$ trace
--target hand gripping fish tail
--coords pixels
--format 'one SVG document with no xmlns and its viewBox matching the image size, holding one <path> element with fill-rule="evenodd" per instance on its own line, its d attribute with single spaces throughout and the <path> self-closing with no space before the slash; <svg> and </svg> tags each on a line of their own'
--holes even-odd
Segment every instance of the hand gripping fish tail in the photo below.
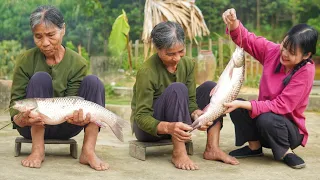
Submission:
<svg viewBox="0 0 320 180">
<path fill-rule="evenodd" d="M 194 130 L 208 123 L 213 121 L 223 115 L 227 109 L 223 104 L 235 100 L 239 93 L 244 80 L 245 70 L 245 64 L 244 49 L 237 46 L 230 59 L 226 67 L 222 73 L 215 87 L 212 91 L 212 95 L 210 101 L 210 102 L 204 110 L 203 109 L 204 113 L 198 118 L 194 121 L 192 125 L 191 125 Z"/>
</svg>

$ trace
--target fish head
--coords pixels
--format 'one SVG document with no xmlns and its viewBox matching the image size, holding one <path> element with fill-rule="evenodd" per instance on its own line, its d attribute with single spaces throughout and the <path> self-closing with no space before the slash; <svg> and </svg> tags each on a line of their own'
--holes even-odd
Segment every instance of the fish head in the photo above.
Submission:
<svg viewBox="0 0 320 180">
<path fill-rule="evenodd" d="M 15 101 L 13 106 L 12 107 L 12 108 L 17 110 L 21 112 L 25 112 L 29 110 L 33 110 L 33 109 L 37 108 L 37 103 L 35 99 L 33 99 L 29 98 L 31 99 L 26 99 Z"/>
<path fill-rule="evenodd" d="M 238 68 L 244 66 L 245 61 L 244 52 L 243 48 L 241 48 L 238 46 L 237 46 L 234 53 L 233 53 L 232 57 L 234 64 L 234 66 Z"/>
</svg>

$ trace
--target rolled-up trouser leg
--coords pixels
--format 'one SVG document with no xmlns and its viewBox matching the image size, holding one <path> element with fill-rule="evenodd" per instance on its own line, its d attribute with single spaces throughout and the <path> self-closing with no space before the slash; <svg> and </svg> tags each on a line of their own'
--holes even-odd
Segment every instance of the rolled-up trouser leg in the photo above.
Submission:
<svg viewBox="0 0 320 180">
<path fill-rule="evenodd" d="M 210 98 L 211 100 L 210 94 L 211 90 L 216 86 L 216 83 L 211 81 L 207 81 L 205 82 L 196 88 L 196 101 L 198 106 L 202 111 L 210 102 Z M 214 120 L 213 124 L 206 130 L 208 131 L 218 122 L 220 121 L 221 123 L 221 129 L 223 125 L 223 115 L 221 116 L 215 120 Z"/>
<path fill-rule="evenodd" d="M 259 139 L 259 135 L 258 130 L 256 126 L 256 121 L 249 116 L 249 114 L 248 110 L 240 108 L 239 108 L 229 113 L 230 115 L 230 117 L 234 125 L 235 129 L 235 145 L 237 146 L 241 146 L 245 143 L 249 141 L 258 141 Z M 242 99 L 237 99 L 240 100 L 244 100 Z"/>
<path fill-rule="evenodd" d="M 259 134 L 261 137 L 260 143 L 261 141 L 262 146 L 271 148 L 275 159 L 278 160 L 282 158 L 289 148 L 294 149 L 300 145 L 303 138 L 303 135 L 300 134 L 298 129 L 296 125 L 291 121 L 283 116 L 279 115 L 270 112 L 262 114 L 256 118 L 256 124 Z"/>
<path fill-rule="evenodd" d="M 153 117 L 158 120 L 162 121 L 173 122 L 182 122 L 187 124 L 191 124 L 191 119 L 189 109 L 188 88 L 182 83 L 173 83 L 167 87 L 158 99 L 154 101 L 153 106 L 154 112 Z M 133 126 L 133 130 L 137 139 L 140 141 L 150 142 L 154 141 L 158 141 L 162 139 L 170 139 L 170 135 L 159 135 L 159 137 L 153 136 L 145 132 L 139 128 L 135 122 L 134 122 Z"/>
</svg>

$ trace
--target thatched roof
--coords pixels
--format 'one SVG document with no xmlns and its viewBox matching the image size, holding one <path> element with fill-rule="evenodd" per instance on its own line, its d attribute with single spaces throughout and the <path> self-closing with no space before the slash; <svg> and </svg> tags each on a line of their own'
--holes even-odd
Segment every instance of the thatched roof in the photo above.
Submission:
<svg viewBox="0 0 320 180">
<path fill-rule="evenodd" d="M 159 23 L 168 20 L 177 22 L 182 25 L 185 30 L 186 36 L 190 41 L 194 40 L 197 44 L 195 37 L 200 37 L 209 35 L 210 33 L 207 27 L 200 9 L 195 5 L 195 0 L 146 0 L 144 12 L 144 23 L 143 30 L 142 39 L 145 44 L 149 46 L 150 44 L 150 38 L 151 32 L 154 26 Z M 149 51 L 147 50 L 145 53 Z"/>
</svg>

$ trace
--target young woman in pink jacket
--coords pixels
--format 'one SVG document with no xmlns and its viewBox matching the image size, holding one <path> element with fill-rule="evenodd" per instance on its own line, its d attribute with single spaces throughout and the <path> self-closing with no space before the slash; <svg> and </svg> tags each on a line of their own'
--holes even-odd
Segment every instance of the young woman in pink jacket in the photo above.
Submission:
<svg viewBox="0 0 320 180">
<path fill-rule="evenodd" d="M 227 25 L 227 32 L 229 32 L 232 39 L 236 44 L 244 48 L 244 50 L 260 62 L 263 66 L 263 70 L 260 82 L 258 100 L 247 101 L 238 99 L 230 103 L 224 104 L 229 108 L 227 110 L 235 127 L 236 146 L 241 146 L 248 141 L 248 146 L 235 150 L 228 154 L 237 158 L 263 155 L 262 147 L 271 148 L 275 159 L 281 160 L 289 166 L 293 168 L 301 168 L 305 167 L 305 163 L 302 158 L 296 155 L 292 150 L 300 145 L 305 146 L 308 139 L 308 133 L 305 124 L 306 119 L 304 113 L 309 101 L 309 95 L 311 91 L 315 74 L 315 65 L 311 58 L 316 52 L 316 47 L 318 36 L 318 32 L 313 28 L 305 24 L 299 24 L 291 28 L 284 37 L 283 41 L 279 44 L 274 43 L 256 35 L 248 31 L 237 18 L 235 9 L 227 9 L 222 16 L 224 21 Z"/>
</svg>

